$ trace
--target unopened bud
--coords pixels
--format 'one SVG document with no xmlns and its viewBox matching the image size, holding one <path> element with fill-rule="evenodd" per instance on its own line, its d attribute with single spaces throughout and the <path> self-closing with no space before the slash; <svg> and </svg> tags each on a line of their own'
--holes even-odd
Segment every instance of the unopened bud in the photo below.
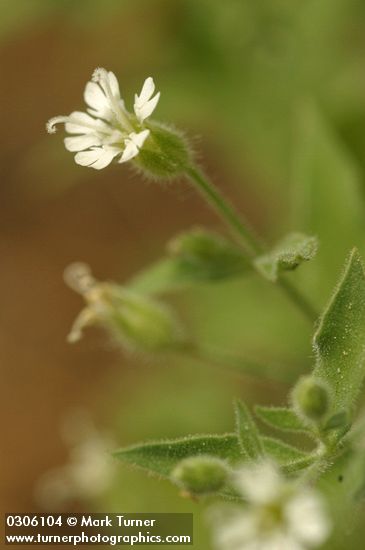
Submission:
<svg viewBox="0 0 365 550">
<path fill-rule="evenodd" d="M 197 279 L 208 280 L 215 280 L 240 274 L 247 269 L 247 262 L 239 249 L 224 238 L 217 234 L 200 228 L 196 228 L 187 232 L 182 233 L 170 241 L 168 248 L 171 255 L 184 261 L 184 264 L 191 267 L 195 271 Z"/>
<path fill-rule="evenodd" d="M 294 388 L 292 395 L 293 405 L 298 414 L 306 420 L 315 421 L 317 422 L 322 420 L 328 413 L 330 405 L 330 392 L 325 382 L 312 376 L 307 376 L 300 379 Z"/>
<path fill-rule="evenodd" d="M 172 472 L 171 476 L 178 486 L 189 494 L 199 496 L 214 493 L 222 489 L 227 483 L 229 476 L 229 470 L 225 463 L 221 460 L 208 455 L 202 456 L 190 457 L 181 461 Z"/>
</svg>

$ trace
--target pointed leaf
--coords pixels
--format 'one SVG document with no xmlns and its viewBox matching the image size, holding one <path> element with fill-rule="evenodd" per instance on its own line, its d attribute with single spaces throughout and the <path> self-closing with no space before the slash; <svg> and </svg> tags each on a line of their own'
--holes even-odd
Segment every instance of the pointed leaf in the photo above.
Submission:
<svg viewBox="0 0 365 550">
<path fill-rule="evenodd" d="M 345 411 L 341 411 L 337 413 L 336 413 L 329 418 L 326 423 L 323 429 L 326 432 L 331 431 L 335 429 L 341 428 L 345 428 L 347 426 L 348 422 L 348 416 L 346 412 Z"/>
<path fill-rule="evenodd" d="M 255 414 L 265 423 L 270 426 L 285 431 L 311 433 L 307 426 L 305 426 L 301 420 L 292 409 L 283 407 L 271 407 L 255 406 Z"/>
<path fill-rule="evenodd" d="M 307 459 L 309 455 L 307 453 L 303 452 L 295 447 L 275 438 L 264 436 L 262 436 L 261 439 L 266 453 L 276 461 L 280 464 L 284 465 L 290 463 L 303 459 Z"/>
<path fill-rule="evenodd" d="M 172 470 L 182 459 L 194 456 L 202 455 L 209 455 L 226 460 L 231 463 L 235 463 L 242 459 L 241 453 L 237 438 L 234 434 L 228 434 L 224 435 L 200 435 L 172 440 L 145 443 L 124 448 L 117 450 L 114 454 L 115 457 L 134 466 L 142 468 L 153 474 L 168 478 Z"/>
<path fill-rule="evenodd" d="M 334 413 L 351 409 L 360 392 L 365 373 L 365 277 L 362 263 L 358 252 L 353 250 L 346 264 L 343 276 L 331 299 L 329 304 L 322 317 L 317 331 L 314 336 L 313 344 L 316 360 L 315 375 L 327 382 L 332 390 L 334 403 Z"/>
<path fill-rule="evenodd" d="M 263 455 L 263 448 L 257 428 L 247 407 L 242 401 L 237 400 L 235 404 L 236 428 L 236 432 L 240 447 L 245 456 L 250 459 L 255 459 Z"/>
</svg>

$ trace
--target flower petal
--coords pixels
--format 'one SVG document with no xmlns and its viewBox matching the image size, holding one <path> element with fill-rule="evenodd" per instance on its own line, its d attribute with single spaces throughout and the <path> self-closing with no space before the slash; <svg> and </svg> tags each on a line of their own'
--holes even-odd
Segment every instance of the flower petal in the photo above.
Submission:
<svg viewBox="0 0 365 550">
<path fill-rule="evenodd" d="M 139 96 L 136 96 L 136 100 L 141 104 L 145 103 L 146 102 L 151 98 L 153 94 L 155 89 L 155 85 L 152 77 L 148 77 L 145 81 Z"/>
<path fill-rule="evenodd" d="M 285 514 L 288 522 L 290 530 L 297 539 L 301 541 L 306 545 L 311 546 L 315 546 L 321 544 L 328 536 L 331 528 L 329 520 L 325 512 L 324 505 L 319 495 L 309 490 L 308 491 L 297 495 L 288 502 L 285 510 Z"/>
<path fill-rule="evenodd" d="M 141 123 L 152 114 L 152 113 L 155 109 L 160 98 L 160 92 L 158 92 L 155 96 L 155 97 L 144 103 L 143 104 L 135 103 L 134 107 L 135 113 L 138 119 Z"/>
<path fill-rule="evenodd" d="M 100 146 L 101 142 L 98 136 L 91 134 L 86 135 L 82 135 L 73 137 L 69 137 L 64 139 L 64 143 L 67 150 L 73 152 L 83 151 L 93 146 Z"/>
<path fill-rule="evenodd" d="M 126 145 L 121 158 L 118 163 L 123 163 L 128 161 L 138 155 L 139 151 L 137 145 L 130 140 L 126 140 Z"/>
<path fill-rule="evenodd" d="M 76 163 L 82 166 L 89 166 L 91 165 L 99 159 L 103 153 L 103 149 L 102 147 L 98 147 L 87 151 L 80 152 L 75 155 L 75 159 Z"/>
<path fill-rule="evenodd" d="M 148 136 L 149 136 L 150 132 L 148 129 L 147 129 L 137 133 L 132 132 L 129 136 L 129 139 L 140 149 L 143 145 Z"/>
<path fill-rule="evenodd" d="M 84 99 L 87 104 L 96 111 L 104 111 L 108 106 L 107 98 L 106 97 L 99 85 L 94 82 L 87 82 L 84 93 Z"/>
<path fill-rule="evenodd" d="M 271 462 L 263 462 L 263 463 L 241 468 L 237 473 L 235 483 L 236 487 L 241 493 L 250 502 L 258 504 L 265 504 L 277 498 L 282 488 L 282 480 L 278 471 Z"/>
<path fill-rule="evenodd" d="M 95 132 L 96 128 L 96 120 L 88 114 L 83 112 L 75 111 L 69 116 L 65 122 L 65 129 L 68 133 L 83 134 Z"/>
<path fill-rule="evenodd" d="M 115 148 L 108 150 L 104 150 L 104 153 L 100 156 L 98 160 L 91 165 L 92 168 L 99 170 L 104 168 L 110 164 L 114 158 L 114 157 L 120 153 L 120 150 Z"/>
<path fill-rule="evenodd" d="M 108 77 L 109 85 L 114 96 L 118 99 L 120 99 L 120 93 L 119 84 L 117 78 L 113 72 L 111 71 L 108 72 Z"/>
<path fill-rule="evenodd" d="M 75 162 L 80 165 L 84 166 L 88 166 L 97 169 L 101 169 L 107 166 L 120 151 L 119 149 L 110 147 L 111 148 L 106 149 L 102 147 L 97 147 L 88 151 L 79 152 L 75 156 Z"/>
</svg>

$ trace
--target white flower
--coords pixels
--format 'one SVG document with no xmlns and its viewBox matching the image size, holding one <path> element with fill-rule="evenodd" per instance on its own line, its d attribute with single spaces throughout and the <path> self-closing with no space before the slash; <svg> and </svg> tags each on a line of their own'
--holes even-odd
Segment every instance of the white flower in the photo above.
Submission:
<svg viewBox="0 0 365 550">
<path fill-rule="evenodd" d="M 247 504 L 245 508 L 232 510 L 217 522 L 215 520 L 215 544 L 218 549 L 231 550 L 304 550 L 316 547 L 324 542 L 330 533 L 330 525 L 320 495 L 312 489 L 304 488 L 284 480 L 273 464 L 269 462 L 264 462 L 253 466 L 242 468 L 237 474 L 235 481 L 235 486 Z"/>
<path fill-rule="evenodd" d="M 95 169 L 102 169 L 111 163 L 113 159 L 119 156 L 119 163 L 126 162 L 137 156 L 149 135 L 149 130 L 144 127 L 144 122 L 152 113 L 156 107 L 160 97 L 160 92 L 153 96 L 155 89 L 154 81 L 150 76 L 146 79 L 139 95 L 135 94 L 134 110 L 135 116 L 128 112 L 121 97 L 118 81 L 113 72 L 100 68 L 95 70 L 91 80 L 87 83 L 84 93 L 84 99 L 87 106 L 87 112 L 74 111 L 68 116 L 57 116 L 49 120 L 47 124 L 48 133 L 54 133 L 58 123 L 64 123 L 66 132 L 73 136 L 64 139 L 66 149 L 76 153 L 75 160 L 77 164 L 91 167 Z"/>
<path fill-rule="evenodd" d="M 94 499 L 110 488 L 115 478 L 116 467 L 109 451 L 114 447 L 114 442 L 110 439 L 96 430 L 87 414 L 82 411 L 76 411 L 71 414 L 63 427 L 63 438 L 70 447 L 69 458 L 65 465 L 47 471 L 38 481 L 35 488 L 35 499 L 44 508 L 59 509 L 76 499 Z"/>
</svg>

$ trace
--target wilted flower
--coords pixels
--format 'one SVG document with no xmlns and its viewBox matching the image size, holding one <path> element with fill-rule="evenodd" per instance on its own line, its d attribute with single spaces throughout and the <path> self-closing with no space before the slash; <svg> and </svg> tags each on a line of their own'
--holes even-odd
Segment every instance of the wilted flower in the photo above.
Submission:
<svg viewBox="0 0 365 550">
<path fill-rule="evenodd" d="M 215 521 L 215 541 L 217 549 L 232 550 L 304 550 L 316 547 L 324 542 L 330 533 L 330 525 L 320 495 L 312 489 L 302 487 L 294 483 L 284 480 L 273 464 L 269 462 L 264 462 L 253 466 L 242 468 L 237 474 L 235 480 L 235 487 L 242 496 L 246 503 L 245 508 L 238 508 L 223 517 L 222 513 L 219 509 L 218 523 Z"/>
<path fill-rule="evenodd" d="M 119 163 L 126 162 L 136 157 L 150 134 L 150 130 L 145 127 L 144 122 L 153 112 L 159 100 L 160 92 L 154 95 L 155 87 L 153 79 L 149 76 L 145 81 L 139 95 L 135 94 L 134 109 L 134 115 L 128 112 L 121 97 L 118 81 L 113 72 L 98 67 L 93 73 L 92 80 L 87 83 L 84 93 L 84 99 L 87 105 L 87 112 L 74 111 L 68 116 L 57 116 L 49 120 L 47 124 L 47 130 L 51 133 L 55 132 L 55 125 L 64 122 L 66 131 L 73 136 L 64 139 L 66 149 L 72 152 L 76 152 L 75 159 L 77 164 L 91 167 L 95 169 L 102 169 L 111 163 L 113 159 L 119 156 Z"/>
<path fill-rule="evenodd" d="M 102 326 L 121 344 L 131 350 L 146 352 L 158 352 L 187 345 L 180 326 L 170 310 L 158 302 L 115 283 L 96 281 L 92 275 L 88 265 L 81 263 L 73 263 L 65 271 L 65 280 L 68 285 L 83 296 L 87 304 L 76 319 L 68 337 L 69 342 L 76 342 L 81 338 L 83 329 L 88 326 L 93 325 Z"/>
</svg>

